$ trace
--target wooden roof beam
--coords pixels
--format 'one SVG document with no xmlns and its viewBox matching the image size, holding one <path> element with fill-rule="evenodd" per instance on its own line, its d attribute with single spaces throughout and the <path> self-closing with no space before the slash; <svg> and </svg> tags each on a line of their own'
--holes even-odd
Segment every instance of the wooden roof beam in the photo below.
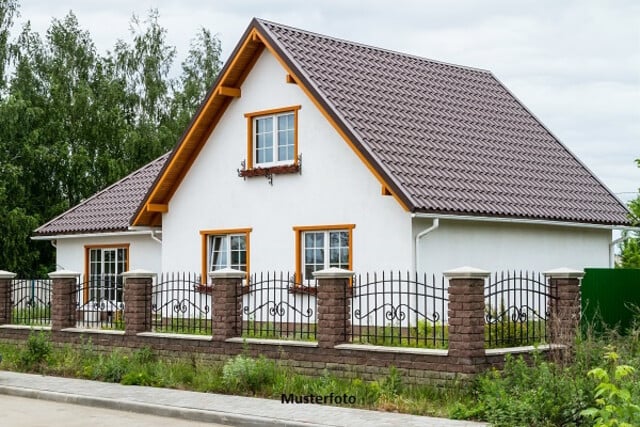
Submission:
<svg viewBox="0 0 640 427">
<path fill-rule="evenodd" d="M 225 86 L 220 86 L 218 89 L 218 95 L 224 96 L 235 97 L 241 97 L 241 90 L 242 89 Z"/>
<path fill-rule="evenodd" d="M 150 212 L 157 212 L 164 213 L 168 212 L 168 204 L 158 204 L 148 203 L 147 206 L 147 211 Z"/>
</svg>

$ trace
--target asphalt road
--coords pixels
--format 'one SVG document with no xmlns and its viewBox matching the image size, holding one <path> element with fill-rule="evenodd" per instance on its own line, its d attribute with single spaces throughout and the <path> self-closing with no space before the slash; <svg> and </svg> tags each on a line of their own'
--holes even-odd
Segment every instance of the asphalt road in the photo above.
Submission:
<svg viewBox="0 0 640 427">
<path fill-rule="evenodd" d="M 142 427 L 226 427 L 220 424 L 204 423 L 135 413 L 41 400 L 4 395 L 0 395 L 0 425 L 4 427 L 112 427 L 126 427 L 131 426 Z"/>
</svg>

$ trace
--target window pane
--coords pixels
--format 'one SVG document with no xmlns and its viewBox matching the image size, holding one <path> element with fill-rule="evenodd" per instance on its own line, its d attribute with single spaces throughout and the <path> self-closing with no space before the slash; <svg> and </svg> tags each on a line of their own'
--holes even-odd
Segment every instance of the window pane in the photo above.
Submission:
<svg viewBox="0 0 640 427">
<path fill-rule="evenodd" d="M 231 241 L 231 249 L 234 250 L 244 250 L 245 248 L 245 237 L 243 236 L 232 236 L 230 237 Z"/>
<path fill-rule="evenodd" d="M 210 252 L 208 270 L 210 271 L 225 268 L 228 266 L 227 261 L 227 240 L 226 236 L 210 236 Z"/>
<path fill-rule="evenodd" d="M 294 156 L 294 114 L 292 113 L 282 115 L 278 116 L 278 127 L 277 131 L 278 139 L 277 143 L 278 145 L 278 161 L 284 161 L 293 160 Z"/>
</svg>

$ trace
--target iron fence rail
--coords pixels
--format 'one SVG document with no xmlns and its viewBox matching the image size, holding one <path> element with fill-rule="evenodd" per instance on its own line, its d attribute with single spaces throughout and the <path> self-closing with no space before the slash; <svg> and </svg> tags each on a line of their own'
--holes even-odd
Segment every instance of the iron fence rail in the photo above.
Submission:
<svg viewBox="0 0 640 427">
<path fill-rule="evenodd" d="M 552 296 L 550 287 L 540 273 L 529 271 L 502 271 L 494 274 L 485 287 L 485 346 L 490 347 L 506 347 L 532 345 L 549 341 L 549 330 L 548 323 Z"/>
<path fill-rule="evenodd" d="M 353 342 L 379 345 L 436 348 L 446 348 L 448 344 L 448 327 L 445 322 L 448 306 L 448 293 L 444 277 L 416 273 L 384 272 L 354 276 L 353 282 L 351 308 L 351 330 L 347 332 Z"/>
<path fill-rule="evenodd" d="M 47 326 L 51 325 L 51 299 L 52 291 L 51 280 L 39 279 L 13 279 L 11 286 L 11 297 L 9 302 L 10 306 L 7 311 L 10 313 L 10 323 L 18 325 Z"/>
<path fill-rule="evenodd" d="M 303 289 L 295 284 L 295 274 L 285 273 L 268 272 L 253 274 L 237 296 L 242 301 L 241 310 L 237 317 L 237 326 L 243 337 L 280 339 L 315 341 L 316 337 L 316 323 L 317 303 L 315 294 L 308 288 Z"/>
<path fill-rule="evenodd" d="M 168 272 L 162 274 L 159 281 L 153 285 L 151 294 L 152 302 L 150 309 L 151 327 L 154 332 L 189 334 L 208 335 L 212 334 L 212 313 L 211 288 L 202 283 L 200 275 L 195 273 L 179 272 Z"/>
<path fill-rule="evenodd" d="M 96 279 L 78 283 L 76 288 L 69 291 L 75 294 L 76 304 L 75 320 L 77 328 L 124 330 L 125 326 L 124 310 L 125 306 L 123 298 L 123 287 L 120 281 L 114 278 Z"/>
</svg>

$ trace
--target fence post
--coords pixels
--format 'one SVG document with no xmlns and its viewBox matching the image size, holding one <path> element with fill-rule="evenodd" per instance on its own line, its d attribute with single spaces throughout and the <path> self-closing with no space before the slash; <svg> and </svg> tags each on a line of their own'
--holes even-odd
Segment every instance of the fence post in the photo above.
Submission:
<svg viewBox="0 0 640 427">
<path fill-rule="evenodd" d="M 566 268 L 559 268 L 542 273 L 549 281 L 549 288 L 551 297 L 549 301 L 549 310 L 550 340 L 552 344 L 560 344 L 572 346 L 575 338 L 580 319 L 581 309 L 580 281 L 584 275 L 582 271 Z"/>
<path fill-rule="evenodd" d="M 480 371 L 486 366 L 486 359 L 484 345 L 485 336 L 484 332 L 485 326 L 484 312 L 485 308 L 484 294 L 485 280 L 490 276 L 490 272 L 470 267 L 463 267 L 444 272 L 444 276 L 448 278 L 449 284 L 448 291 L 449 295 L 448 312 L 448 337 L 449 345 L 448 356 L 454 359 L 453 363 L 459 365 L 461 373 L 472 374 Z"/>
<path fill-rule="evenodd" d="M 246 276 L 246 272 L 229 268 L 209 272 L 209 276 L 212 280 L 212 337 L 214 341 L 223 341 L 229 338 L 239 337 L 241 334 L 241 328 L 239 322 L 242 322 L 241 306 L 242 300 L 242 281 Z"/>
<path fill-rule="evenodd" d="M 12 307 L 11 300 L 12 284 L 12 280 L 15 278 L 16 274 L 8 271 L 0 270 L 0 325 L 7 324 L 11 323 L 11 315 Z"/>
<path fill-rule="evenodd" d="M 318 345 L 321 348 L 332 348 L 336 345 L 346 342 L 348 337 L 347 336 L 351 321 L 351 298 L 348 291 L 349 281 L 353 276 L 354 272 L 347 270 L 334 267 L 327 269 L 314 272 L 313 275 L 317 281 L 317 303 L 316 330 Z"/>
<path fill-rule="evenodd" d="M 134 335 L 138 333 L 151 331 L 151 316 L 152 292 L 153 280 L 157 273 L 141 269 L 137 269 L 122 273 L 124 284 L 123 298 L 124 308 L 125 335 Z"/>
<path fill-rule="evenodd" d="M 59 331 L 63 329 L 75 327 L 76 323 L 77 295 L 77 284 L 80 273 L 67 270 L 60 270 L 48 274 L 52 281 L 52 286 L 51 331 Z"/>
</svg>

